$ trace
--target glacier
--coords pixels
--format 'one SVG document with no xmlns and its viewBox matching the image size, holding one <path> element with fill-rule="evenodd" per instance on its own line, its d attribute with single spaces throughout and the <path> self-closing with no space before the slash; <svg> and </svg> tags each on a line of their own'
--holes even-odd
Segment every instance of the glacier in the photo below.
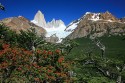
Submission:
<svg viewBox="0 0 125 83">
<path fill-rule="evenodd" d="M 71 32 L 72 31 L 68 31 L 64 30 L 66 29 L 66 26 L 62 20 L 58 20 L 54 19 L 51 21 L 46 23 L 46 21 L 44 17 L 44 16 L 41 11 L 38 11 L 34 17 L 34 19 L 30 21 L 33 23 L 45 29 L 47 33 L 46 33 L 45 37 L 49 37 L 53 35 L 53 34 L 57 34 L 56 35 L 59 39 L 60 40 L 56 43 L 60 43 L 61 42 L 63 38 L 67 37 Z M 70 29 L 75 29 L 76 25 L 75 24 L 71 26 L 67 29 L 72 28 Z"/>
</svg>

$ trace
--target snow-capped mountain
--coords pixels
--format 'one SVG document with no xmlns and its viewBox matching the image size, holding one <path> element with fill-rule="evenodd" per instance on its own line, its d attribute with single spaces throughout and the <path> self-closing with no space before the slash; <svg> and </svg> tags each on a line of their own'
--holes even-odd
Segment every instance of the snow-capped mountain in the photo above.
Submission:
<svg viewBox="0 0 125 83">
<path fill-rule="evenodd" d="M 120 21 L 118 19 L 109 12 L 108 11 L 104 13 L 98 13 L 86 12 L 85 15 L 84 15 L 80 18 L 79 19 L 74 21 L 69 24 L 65 30 L 67 32 L 72 33 L 76 28 L 80 22 L 82 20 L 87 21 L 88 20 L 95 21 L 99 21 L 103 20 L 104 21 L 111 22 Z"/>
<path fill-rule="evenodd" d="M 77 20 L 75 20 L 69 24 L 65 30 L 67 32 L 68 32 L 72 33 L 74 30 L 78 25 L 83 18 L 82 16 L 81 18 L 80 18 Z"/>
<path fill-rule="evenodd" d="M 125 25 L 124 18 L 120 19 L 117 18 L 109 12 L 107 11 L 108 12 L 100 13 L 94 13 L 88 12 L 80 18 L 77 20 L 70 23 L 65 30 L 66 31 L 70 33 L 67 38 L 74 39 L 74 38 L 87 37 L 89 36 L 91 38 L 100 37 L 106 35 L 125 35 L 125 29 L 121 27 L 125 27 Z"/>
<path fill-rule="evenodd" d="M 12 27 L 12 29 L 17 31 L 21 30 L 25 30 L 29 28 L 30 27 L 35 27 L 37 31 L 39 34 L 44 33 L 47 41 L 53 42 L 57 43 L 62 41 L 63 38 L 68 38 L 73 39 L 75 38 L 86 37 L 90 36 L 90 38 L 99 37 L 103 36 L 104 35 L 108 35 L 125 35 L 125 18 L 121 18 L 121 19 L 115 17 L 115 16 L 108 12 L 100 13 L 95 13 L 87 12 L 80 18 L 72 22 L 66 27 L 66 26 L 62 20 L 57 20 L 53 19 L 52 21 L 48 22 L 46 22 L 45 18 L 41 11 L 38 11 L 34 17 L 34 18 L 31 22 L 27 19 L 21 16 L 8 18 L 1 20 L 0 23 L 4 23 L 6 25 L 10 27 Z"/>
<path fill-rule="evenodd" d="M 118 19 L 109 12 L 107 11 L 104 13 L 97 13 L 85 12 L 87 13 L 83 16 L 85 20 L 99 21 L 102 20 L 112 22 L 118 21 Z"/>
<path fill-rule="evenodd" d="M 62 20 L 57 20 L 53 19 L 51 22 L 47 22 L 46 24 L 46 21 L 44 17 L 44 16 L 41 11 L 38 11 L 35 16 L 33 20 L 30 22 L 32 22 L 39 26 L 43 27 L 46 31 L 47 32 L 45 36 L 47 37 L 51 37 L 54 33 L 59 39 L 60 40 L 57 42 L 61 42 L 62 38 L 64 38 L 69 34 L 65 32 L 65 30 L 66 26 Z"/>
</svg>

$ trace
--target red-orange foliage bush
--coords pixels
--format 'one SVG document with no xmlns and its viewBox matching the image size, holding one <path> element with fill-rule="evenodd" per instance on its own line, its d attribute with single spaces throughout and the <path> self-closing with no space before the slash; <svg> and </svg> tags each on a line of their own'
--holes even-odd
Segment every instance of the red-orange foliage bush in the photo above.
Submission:
<svg viewBox="0 0 125 83">
<path fill-rule="evenodd" d="M 44 51 L 38 50 L 34 51 L 36 52 L 26 50 L 21 48 L 15 47 L 9 47 L 11 46 L 7 44 L 3 44 L 2 47 L 4 49 L 0 50 L 0 71 L 1 69 L 0 73 L 3 75 L 7 74 L 6 75 L 11 71 L 12 71 L 9 75 L 9 76 L 3 78 L 3 79 L 7 79 L 8 77 L 15 76 L 19 77 L 20 76 L 24 77 L 24 76 L 29 80 L 27 81 L 34 82 L 40 82 L 47 81 L 51 83 L 54 82 L 65 82 L 66 80 L 70 80 L 69 76 L 68 75 L 68 67 L 66 65 L 69 63 L 66 63 L 63 55 L 62 55 L 60 50 L 52 51 L 42 50 Z M 35 57 L 35 59 L 33 62 L 33 57 Z M 6 70 L 7 70 L 7 72 L 3 72 Z"/>
</svg>

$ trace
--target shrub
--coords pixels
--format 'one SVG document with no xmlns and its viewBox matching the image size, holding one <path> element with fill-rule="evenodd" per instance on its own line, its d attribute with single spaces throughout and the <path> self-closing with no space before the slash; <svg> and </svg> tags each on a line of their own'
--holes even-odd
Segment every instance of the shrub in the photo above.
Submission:
<svg viewBox="0 0 125 83">
<path fill-rule="evenodd" d="M 68 80 L 70 81 L 70 79 L 68 73 L 68 64 L 65 60 L 65 59 L 60 50 L 50 51 L 43 50 L 37 49 L 35 52 L 31 51 L 21 48 L 16 47 L 12 47 L 8 44 L 2 44 L 2 50 L 0 50 L 0 74 L 2 77 L 2 82 L 6 82 L 11 81 L 13 82 L 18 79 L 19 79 L 19 81 L 32 82 L 51 82 L 49 83 L 56 82 L 60 82 L 60 83 L 64 82 Z M 36 57 L 33 61 L 33 56 L 37 56 Z M 13 81 L 12 80 L 13 78 Z"/>
</svg>

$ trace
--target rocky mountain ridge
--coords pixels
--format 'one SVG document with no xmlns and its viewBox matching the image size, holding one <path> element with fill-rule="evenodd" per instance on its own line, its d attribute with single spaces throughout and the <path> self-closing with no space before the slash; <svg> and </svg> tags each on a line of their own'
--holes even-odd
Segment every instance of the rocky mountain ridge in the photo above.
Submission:
<svg viewBox="0 0 125 83">
<path fill-rule="evenodd" d="M 7 26 L 11 29 L 16 31 L 18 34 L 20 30 L 24 30 L 25 31 L 30 28 L 32 27 L 35 28 L 38 34 L 38 35 L 45 34 L 46 34 L 46 30 L 41 27 L 40 27 L 29 21 L 29 20 L 22 16 L 17 16 L 19 17 L 14 17 L 6 18 L 2 20 L 0 20 L 1 25 L 2 24 L 5 24 Z"/>
<path fill-rule="evenodd" d="M 123 19 L 121 20 L 117 18 L 110 13 L 109 12 L 101 13 L 93 13 L 87 12 L 84 16 L 73 22 L 64 30 L 67 31 L 71 31 L 69 32 L 73 31 L 72 32 L 67 38 L 73 39 L 76 38 L 85 37 L 89 36 L 91 38 L 100 37 L 106 35 L 125 35 L 125 24 Z M 69 27 L 73 27 L 75 23 L 76 26 L 72 29 Z"/>
<path fill-rule="evenodd" d="M 86 14 L 84 16 L 84 20 L 91 20 L 96 21 L 100 20 L 111 21 L 118 21 L 118 20 L 115 16 L 110 13 L 110 12 L 107 11 L 103 13 L 96 13 L 86 12 Z"/>
</svg>

